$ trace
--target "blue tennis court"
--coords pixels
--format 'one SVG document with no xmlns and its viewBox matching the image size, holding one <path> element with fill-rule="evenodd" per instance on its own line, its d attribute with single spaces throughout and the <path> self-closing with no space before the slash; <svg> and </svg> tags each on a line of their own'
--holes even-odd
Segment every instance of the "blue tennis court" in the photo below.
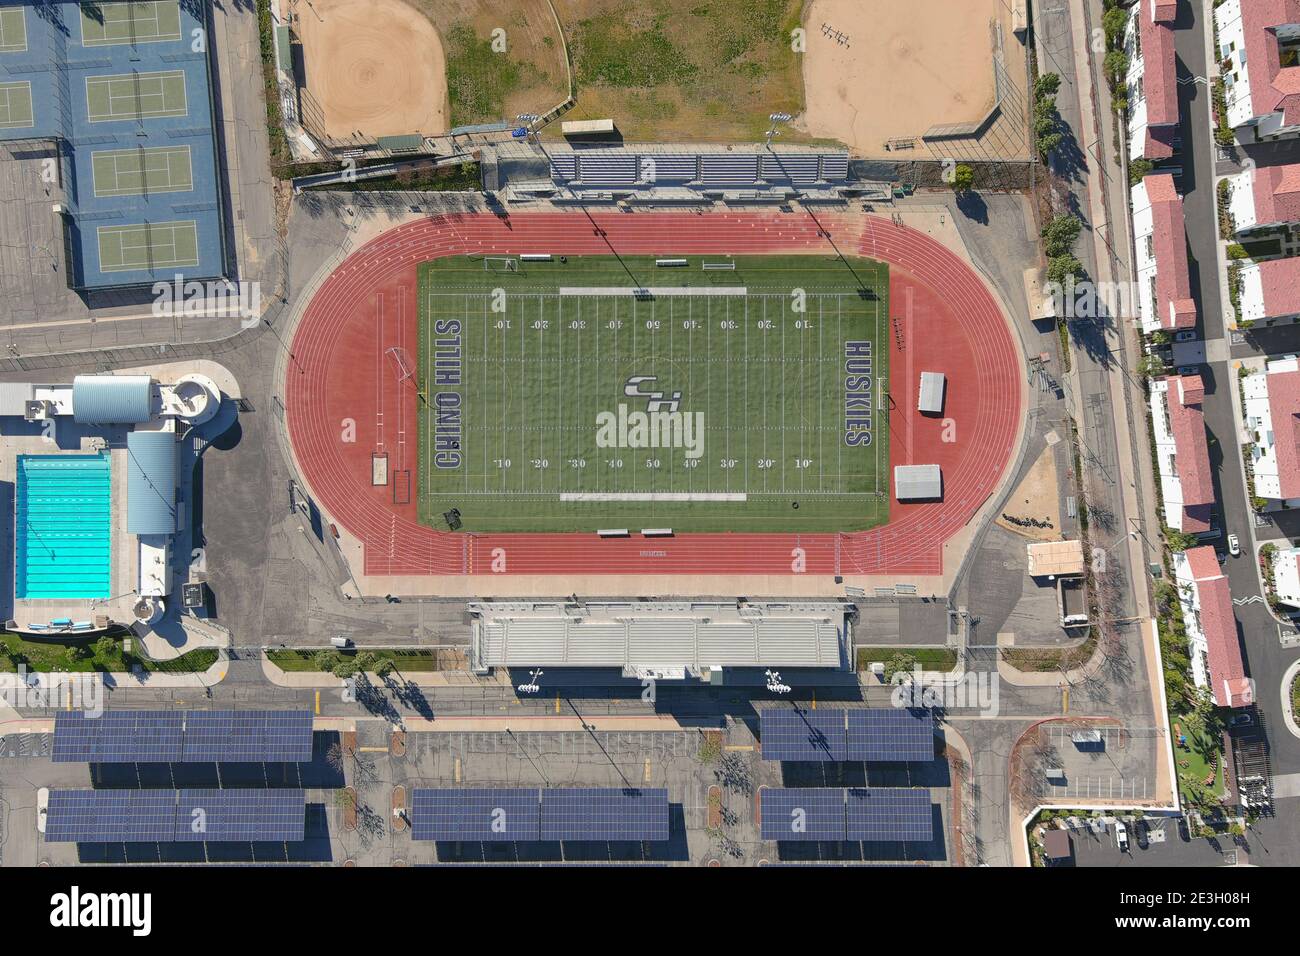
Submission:
<svg viewBox="0 0 1300 956">
<path fill-rule="evenodd" d="M 109 458 L 101 455 L 23 455 L 18 457 L 16 500 L 15 543 L 16 597 L 20 599 L 92 599 L 110 597 L 111 482 Z"/>
</svg>

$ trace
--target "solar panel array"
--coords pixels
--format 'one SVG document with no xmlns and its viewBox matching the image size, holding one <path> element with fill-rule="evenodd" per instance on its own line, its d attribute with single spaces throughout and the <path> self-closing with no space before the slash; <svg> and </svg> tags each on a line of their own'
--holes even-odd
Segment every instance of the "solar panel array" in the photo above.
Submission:
<svg viewBox="0 0 1300 956">
<path fill-rule="evenodd" d="M 107 711 L 95 718 L 80 712 L 61 712 L 56 718 L 52 760 L 59 762 L 134 763 L 169 762 L 309 762 L 312 758 L 312 715 L 310 711 L 131 711 Z"/>
<path fill-rule="evenodd" d="M 58 762 L 175 762 L 182 758 L 182 712 L 141 710 L 137 711 L 108 711 L 95 718 L 79 711 L 62 712 L 57 715 L 51 760 Z"/>
<path fill-rule="evenodd" d="M 765 789 L 761 791 L 761 837 L 766 840 L 791 841 L 820 841 L 841 842 L 846 839 L 844 792 L 843 788 L 788 788 L 784 789 Z"/>
<path fill-rule="evenodd" d="M 312 715 L 310 711 L 264 711 L 194 711 L 186 714 L 184 752 L 184 760 L 204 762 L 309 762 L 312 757 Z"/>
<path fill-rule="evenodd" d="M 929 793 L 924 789 L 849 789 L 847 795 L 847 839 L 851 841 L 874 842 L 906 841 L 911 842 L 925 842 L 933 839 L 933 818 Z"/>
<path fill-rule="evenodd" d="M 541 809 L 541 840 L 648 841 L 668 840 L 669 830 L 667 790 L 662 788 L 631 789 L 603 788 L 566 788 L 543 790 Z"/>
<path fill-rule="evenodd" d="M 816 710 L 771 708 L 762 710 L 760 718 L 760 736 L 763 758 L 767 760 L 808 761 L 928 762 L 934 759 L 935 722 L 931 711 L 890 708 L 864 709 L 823 708 Z"/>
<path fill-rule="evenodd" d="M 301 789 L 269 790 L 52 790 L 48 796 L 45 833 L 45 842 L 82 842 L 86 843 L 243 841 L 299 842 L 305 838 L 305 795 Z"/>
<path fill-rule="evenodd" d="M 490 842 L 505 841 L 520 842 L 537 841 L 540 837 L 540 811 L 541 791 L 535 788 L 448 788 L 446 789 L 414 789 L 412 803 L 412 838 L 419 840 Z"/>
<path fill-rule="evenodd" d="M 871 842 L 925 842 L 933 839 L 933 820 L 929 790 L 923 789 L 889 789 L 797 788 L 778 789 L 764 788 L 760 796 L 761 835 L 763 839 L 780 841 Z"/>
<path fill-rule="evenodd" d="M 908 761 L 921 762 L 933 760 L 935 727 L 933 713 L 927 710 L 892 708 L 888 709 L 848 709 L 848 756 L 849 760 L 896 762 Z"/>
<path fill-rule="evenodd" d="M 781 708 L 770 708 L 760 711 L 760 736 L 763 759 L 787 761 L 844 761 L 847 753 L 844 709 L 801 710 Z"/>
</svg>

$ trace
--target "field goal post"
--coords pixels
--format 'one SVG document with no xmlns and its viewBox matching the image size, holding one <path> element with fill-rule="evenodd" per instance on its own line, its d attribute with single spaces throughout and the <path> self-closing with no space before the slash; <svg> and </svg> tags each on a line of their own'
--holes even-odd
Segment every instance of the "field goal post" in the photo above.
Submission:
<svg viewBox="0 0 1300 956">
<path fill-rule="evenodd" d="M 483 260 L 485 272 L 510 273 L 519 273 L 519 261 L 517 257 L 509 256 L 484 256 Z"/>
</svg>

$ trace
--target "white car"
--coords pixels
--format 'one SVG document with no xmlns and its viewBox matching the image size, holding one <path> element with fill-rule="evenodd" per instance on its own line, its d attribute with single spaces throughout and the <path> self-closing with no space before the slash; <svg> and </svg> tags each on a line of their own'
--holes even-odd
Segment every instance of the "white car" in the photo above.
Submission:
<svg viewBox="0 0 1300 956">
<path fill-rule="evenodd" d="M 1238 557 L 1241 552 L 1239 539 L 1236 534 L 1229 534 L 1227 538 L 1227 542 L 1229 553 L 1234 557 Z"/>
<path fill-rule="evenodd" d="M 1117 847 L 1121 852 L 1126 853 L 1129 851 L 1129 841 L 1127 827 L 1123 822 L 1117 820 L 1115 830 L 1115 838 Z"/>
</svg>

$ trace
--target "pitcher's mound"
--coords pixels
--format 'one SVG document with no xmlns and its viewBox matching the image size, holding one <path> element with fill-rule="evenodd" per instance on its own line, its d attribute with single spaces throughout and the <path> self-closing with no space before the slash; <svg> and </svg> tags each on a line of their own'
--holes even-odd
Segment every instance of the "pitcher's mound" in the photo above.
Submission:
<svg viewBox="0 0 1300 956">
<path fill-rule="evenodd" d="M 444 53 L 439 35 L 427 18 L 401 0 L 312 0 L 296 0 L 293 6 L 295 32 L 302 43 L 306 93 L 303 111 L 307 124 L 337 139 L 350 139 L 357 130 L 369 140 L 380 136 L 415 134 L 439 134 L 446 131 L 446 74 Z"/>
</svg>

